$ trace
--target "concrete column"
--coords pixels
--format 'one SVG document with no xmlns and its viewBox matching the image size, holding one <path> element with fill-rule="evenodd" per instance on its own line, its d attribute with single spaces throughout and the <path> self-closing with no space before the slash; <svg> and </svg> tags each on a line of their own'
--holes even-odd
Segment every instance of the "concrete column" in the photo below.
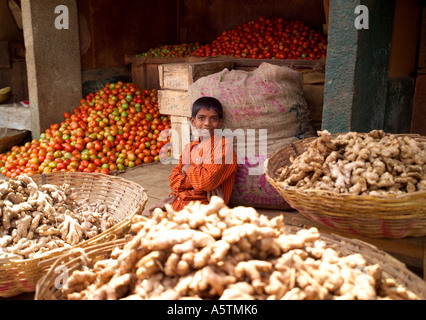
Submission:
<svg viewBox="0 0 426 320">
<path fill-rule="evenodd" d="M 28 78 L 29 96 L 31 108 L 32 133 L 34 138 L 38 138 L 40 134 L 52 124 L 59 123 L 63 120 L 63 113 L 77 107 L 82 96 L 82 84 L 79 37 L 77 5 L 76 0 L 21 0 Z"/>
<path fill-rule="evenodd" d="M 343 132 L 352 131 L 365 132 L 375 129 L 384 129 L 390 50 L 393 22 L 395 0 L 344 0 L 344 1 L 330 1 L 328 45 L 322 128 L 332 132 Z M 358 29 L 355 25 L 355 20 L 367 11 L 361 11 L 355 12 L 355 8 L 361 5 L 368 9 L 368 29 Z M 359 22 L 365 27 L 367 21 L 359 18 Z"/>
</svg>

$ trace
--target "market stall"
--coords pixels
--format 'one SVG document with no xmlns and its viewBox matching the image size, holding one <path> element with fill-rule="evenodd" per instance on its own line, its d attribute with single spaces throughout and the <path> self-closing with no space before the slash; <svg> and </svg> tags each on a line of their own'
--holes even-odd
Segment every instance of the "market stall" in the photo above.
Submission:
<svg viewBox="0 0 426 320">
<path fill-rule="evenodd" d="M 66 91 L 73 104 L 50 97 L 48 105 L 41 102 L 48 96 L 34 94 L 38 89 L 45 94 L 49 78 L 31 77 L 36 65 L 45 67 L 59 33 L 41 50 L 40 33 L 26 39 L 32 60 L 29 71 L 33 105 L 33 140 L 8 147 L 0 156 L 0 297 L 12 298 L 29 291 L 39 300 L 227 299 L 426 299 L 426 233 L 426 164 L 426 137 L 408 129 L 419 121 L 407 120 L 413 110 L 412 53 L 410 49 L 409 62 L 396 69 L 395 61 L 401 42 L 396 21 L 403 21 L 420 7 L 413 2 L 402 11 L 401 1 L 395 1 L 395 8 L 382 1 L 374 2 L 371 13 L 384 13 L 368 34 L 353 27 L 353 23 L 340 18 L 353 10 L 353 3 L 331 3 L 323 0 L 294 2 L 265 1 L 261 7 L 256 3 L 215 1 L 207 8 L 200 1 L 162 1 L 141 7 L 141 2 L 128 1 L 126 6 L 109 0 L 100 7 L 93 1 L 72 1 L 71 22 L 80 14 L 81 40 L 73 28 L 66 44 L 88 41 L 81 53 L 81 70 L 74 49 L 59 48 L 70 56 L 72 72 Z M 152 179 L 162 162 L 180 158 L 184 132 L 191 134 L 188 122 L 193 101 L 202 96 L 215 97 L 223 103 L 226 130 L 243 135 L 244 149 L 235 144 L 233 149 L 241 155 L 230 204 L 214 196 L 208 205 L 193 203 L 179 212 L 157 209 L 150 219 L 141 215 L 151 191 L 144 188 L 155 182 L 169 194 L 168 172 L 163 169 L 159 180 Z M 83 96 L 74 84 L 89 74 L 102 86 Z M 42 12 L 45 4 L 24 2 L 23 11 Z M 71 277 L 58 287 L 57 268 L 65 268 Z M 115 25 L 118 17 L 127 16 L 126 38 Z M 49 25 L 42 19 L 29 19 L 33 28 L 47 31 Z M 392 50 L 386 50 L 376 59 L 366 59 L 377 47 L 389 48 L 392 41 Z M 168 128 L 182 133 L 177 147 Z M 339 50 L 349 42 L 356 48 L 345 55 Z M 409 37 L 405 48 L 417 47 L 418 43 Z M 49 111 L 48 117 L 40 121 L 41 111 Z M 131 82 L 116 80 L 121 77 L 132 78 Z M 163 13 L 163 4 L 174 9 Z M 48 89 L 57 94 L 61 86 Z M 420 22 L 413 18 L 417 33 Z M 407 116 L 397 117 L 405 109 Z M 248 130 L 255 130 L 250 140 Z"/>
</svg>

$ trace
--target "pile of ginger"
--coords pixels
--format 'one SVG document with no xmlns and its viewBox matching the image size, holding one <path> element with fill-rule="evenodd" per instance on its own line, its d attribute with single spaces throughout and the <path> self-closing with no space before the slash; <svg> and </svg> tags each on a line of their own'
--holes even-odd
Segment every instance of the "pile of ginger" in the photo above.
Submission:
<svg viewBox="0 0 426 320">
<path fill-rule="evenodd" d="M 0 259 L 12 259 L 17 260 L 37 258 L 51 250 L 71 247 L 81 242 L 91 238 L 107 230 L 115 224 L 113 216 L 105 205 L 91 203 L 87 200 L 76 200 L 75 190 L 67 184 L 59 186 L 48 184 L 38 186 L 31 177 L 23 174 L 13 179 L 0 181 Z"/>
<path fill-rule="evenodd" d="M 286 233 L 282 216 L 269 219 L 252 208 L 244 207 L 228 208 L 220 197 L 213 196 L 209 204 L 192 203 L 179 212 L 174 212 L 170 205 L 166 205 L 166 211 L 157 208 L 150 219 L 135 215 L 131 228 L 133 234 L 123 246 L 115 247 L 109 256 L 91 260 L 83 251 L 81 268 L 72 271 L 62 289 L 63 297 L 69 300 L 109 300 L 165 299 L 169 300 L 184 299 L 340 299 L 419 299 L 414 293 L 397 284 L 393 279 L 384 277 L 380 266 L 368 264 L 361 254 L 341 255 L 324 241 L 316 228 L 301 229 L 295 234 Z"/>
<path fill-rule="evenodd" d="M 328 131 L 318 131 L 319 137 L 310 143 L 307 150 L 297 157 L 290 157 L 291 165 L 280 168 L 275 172 L 275 180 L 283 185 L 296 187 L 300 190 L 312 189 L 329 191 L 342 194 L 363 195 L 395 195 L 426 190 L 426 143 L 409 136 L 386 134 L 381 130 L 374 130 L 366 134 L 354 132 L 343 134 L 334 138 Z"/>
</svg>

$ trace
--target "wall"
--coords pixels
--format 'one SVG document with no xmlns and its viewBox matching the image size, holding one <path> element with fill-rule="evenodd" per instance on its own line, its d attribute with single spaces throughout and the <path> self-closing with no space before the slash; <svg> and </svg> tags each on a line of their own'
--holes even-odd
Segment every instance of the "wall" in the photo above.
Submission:
<svg viewBox="0 0 426 320">
<path fill-rule="evenodd" d="M 416 73 L 417 65 L 417 59 L 419 36 L 421 13 L 421 9 L 417 0 L 397 0 L 395 3 L 395 10 L 391 46 L 391 50 L 389 66 L 389 78 L 411 76 Z"/>
<path fill-rule="evenodd" d="M 31 131 L 32 127 L 31 126 L 31 112 L 30 108 L 22 106 L 20 103 L 12 103 L 8 104 L 0 105 L 0 127 L 7 128 L 22 130 L 27 130 Z"/>
<path fill-rule="evenodd" d="M 4 103 L 10 103 L 24 101 L 28 101 L 29 97 L 28 88 L 27 75 L 26 60 L 20 60 L 18 61 L 12 61 L 10 64 L 10 68 L 0 68 L 0 88 L 2 88 L 10 86 L 12 89 L 12 94 L 9 100 Z"/>
<path fill-rule="evenodd" d="M 417 65 L 418 69 L 418 73 L 416 78 L 415 97 L 414 95 L 413 110 L 411 128 L 411 132 L 426 136 L 426 68 L 426 1 L 423 1 L 422 16 L 422 22 L 420 39 L 419 48 L 418 63 Z"/>
<path fill-rule="evenodd" d="M 89 39 L 89 45 L 81 57 L 82 69 L 122 67 L 126 64 L 124 59 L 126 54 L 134 55 L 148 50 L 160 44 L 175 44 L 177 39 L 176 32 L 177 17 L 176 10 L 176 0 L 158 0 L 154 1 L 142 0 L 76 0 L 80 17 L 80 26 L 85 27 L 83 41 Z"/>
<path fill-rule="evenodd" d="M 123 0 L 118 2 L 113 0 L 77 0 L 79 20 L 83 89 L 84 94 L 100 89 L 104 83 L 122 80 L 131 79 L 130 66 L 126 66 L 125 55 L 133 55 L 144 52 L 159 45 L 189 42 L 199 42 L 203 44 L 212 41 L 225 30 L 234 28 L 253 19 L 257 19 L 261 15 L 269 17 L 280 16 L 290 20 L 300 19 L 308 22 L 320 29 L 325 21 L 323 0 L 278 1 L 274 0 L 248 0 L 244 1 L 240 0 L 227 1 L 223 0 L 161 0 L 157 1 L 139 0 Z"/>
<path fill-rule="evenodd" d="M 261 16 L 268 17 L 282 17 L 288 20 L 302 20 L 321 30 L 325 20 L 323 0 L 300 0 L 296 1 L 290 0 L 235 0 L 231 1 L 225 0 L 181 0 L 180 12 L 181 18 L 180 28 L 182 41 L 206 43 L 210 42 L 226 30 L 231 30 L 251 20 L 257 19 Z"/>
<path fill-rule="evenodd" d="M 159 0 L 155 1 L 141 0 L 77 0 L 80 22 L 81 47 L 85 42 L 89 41 L 89 47 L 82 54 L 82 69 L 119 67 L 125 65 L 123 56 L 141 53 L 159 45 L 189 42 L 198 42 L 204 44 L 212 41 L 225 30 L 229 30 L 249 21 L 257 18 L 262 15 L 266 17 L 280 16 L 290 20 L 301 19 L 320 29 L 325 22 L 323 0 L 301 0 L 297 1 L 285 0 L 236 0 L 232 1 L 220 0 Z"/>
<path fill-rule="evenodd" d="M 7 4 L 7 0 L 0 0 L 0 46 L 4 51 L 0 52 L 0 88 L 8 86 L 12 87 L 12 97 L 7 102 L 11 103 L 28 100 L 28 91 L 25 59 L 23 32 L 19 30 L 15 23 Z"/>
<path fill-rule="evenodd" d="M 413 113 L 413 104 L 415 89 L 415 75 L 417 71 L 417 61 L 421 15 L 421 9 L 418 0 L 396 0 L 391 44 L 391 50 L 390 54 L 385 120 L 384 131 L 392 133 L 409 133 L 411 130 L 411 121 Z"/>
<path fill-rule="evenodd" d="M 8 0 L 0 0 L 0 41 L 19 42 L 23 42 L 23 35 L 22 31 L 19 31 L 16 25 L 10 12 L 7 4 Z"/>
<path fill-rule="evenodd" d="M 11 103 L 15 101 L 28 100 L 28 92 L 25 60 L 18 61 L 9 61 L 11 67 L 5 68 L 0 68 L 0 88 L 7 86 L 12 86 L 12 96 L 8 102 L 11 102 L 0 105 L 0 127 L 31 130 L 30 108 L 25 108 L 19 103 Z M 24 43 L 23 32 L 18 29 L 9 10 L 7 3 L 7 0 L 0 0 L 0 42 L 3 41 L 8 42 L 8 46 L 12 43 Z M 1 61 L 0 66 L 6 61 Z M 14 57 L 9 55 L 9 59 Z"/>
</svg>

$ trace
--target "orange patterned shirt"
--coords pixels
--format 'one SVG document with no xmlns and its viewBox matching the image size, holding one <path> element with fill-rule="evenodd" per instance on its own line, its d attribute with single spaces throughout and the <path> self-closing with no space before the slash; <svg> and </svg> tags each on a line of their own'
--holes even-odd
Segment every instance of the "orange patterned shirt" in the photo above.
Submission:
<svg viewBox="0 0 426 320">
<path fill-rule="evenodd" d="M 234 184 L 237 168 L 237 156 L 233 149 L 231 144 L 228 139 L 214 134 L 210 139 L 203 140 L 201 142 L 197 139 L 186 145 L 179 159 L 179 163 L 174 168 L 169 178 L 172 191 L 171 195 L 175 195 L 176 197 L 171 205 L 176 212 L 181 210 L 192 201 L 200 201 L 204 204 L 208 204 L 207 192 L 215 189 L 221 187 L 226 205 L 229 202 Z M 191 163 L 185 174 L 182 170 L 186 163 Z"/>
</svg>

